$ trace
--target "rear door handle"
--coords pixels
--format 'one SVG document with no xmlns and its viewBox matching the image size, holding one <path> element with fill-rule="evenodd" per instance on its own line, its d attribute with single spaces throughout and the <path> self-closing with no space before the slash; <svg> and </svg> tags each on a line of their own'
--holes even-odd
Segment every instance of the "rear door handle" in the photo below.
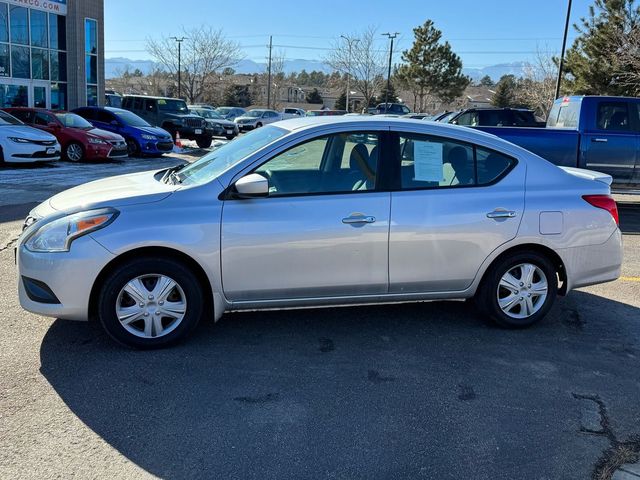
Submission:
<svg viewBox="0 0 640 480">
<path fill-rule="evenodd" d="M 494 219 L 499 218 L 512 218 L 516 217 L 516 211 L 511 211 L 497 210 L 486 214 L 487 217 L 490 218 Z"/>
<path fill-rule="evenodd" d="M 342 223 L 347 224 L 356 224 L 373 223 L 376 221 L 375 217 L 371 216 L 350 216 L 342 219 Z"/>
<path fill-rule="evenodd" d="M 597 143 L 607 143 L 608 141 L 608 139 L 606 138 L 592 138 L 591 141 Z"/>
</svg>

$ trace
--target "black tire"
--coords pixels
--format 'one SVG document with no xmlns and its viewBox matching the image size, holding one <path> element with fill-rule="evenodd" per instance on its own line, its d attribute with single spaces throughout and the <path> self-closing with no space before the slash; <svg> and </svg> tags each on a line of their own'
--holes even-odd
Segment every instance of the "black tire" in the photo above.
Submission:
<svg viewBox="0 0 640 480">
<path fill-rule="evenodd" d="M 212 137 L 208 135 L 203 135 L 205 136 L 199 136 L 196 138 L 196 142 L 199 148 L 208 148 L 211 146 L 213 138 Z"/>
<path fill-rule="evenodd" d="M 166 347 L 177 343 L 185 338 L 196 327 L 202 316 L 204 302 L 203 289 L 193 272 L 181 262 L 171 258 L 153 257 L 144 257 L 133 259 L 118 267 L 106 277 L 99 292 L 97 310 L 100 322 L 107 333 L 118 342 L 124 345 L 139 349 L 150 349 Z M 116 308 L 121 291 L 128 282 L 140 276 L 153 274 L 165 275 L 175 281 L 183 291 L 186 302 L 186 310 L 182 319 L 175 328 L 165 335 L 152 338 L 143 338 L 128 331 L 120 322 L 116 313 Z M 139 320 L 144 324 L 144 318 Z"/>
<path fill-rule="evenodd" d="M 505 328 L 523 328 L 531 326 L 541 320 L 548 312 L 557 298 L 558 283 L 556 269 L 551 261 L 545 256 L 536 252 L 520 252 L 499 259 L 492 265 L 486 273 L 476 295 L 475 302 L 480 311 L 498 325 Z M 506 314 L 500 307 L 498 303 L 498 290 L 500 282 L 503 276 L 521 264 L 530 264 L 539 268 L 545 275 L 547 282 L 547 294 L 541 306 L 531 315 L 525 318 L 514 318 Z M 528 285 L 524 285 L 518 288 L 526 289 Z M 528 295 L 525 289 L 523 295 Z"/>
<path fill-rule="evenodd" d="M 259 121 L 256 125 L 256 128 L 259 128 L 263 126 L 264 125 L 260 122 Z"/>
<path fill-rule="evenodd" d="M 64 148 L 64 157 L 67 161 L 74 162 L 79 162 L 85 159 L 85 154 L 84 147 L 80 143 L 76 142 L 69 142 Z M 74 154 L 72 149 L 78 149 L 81 153 L 79 158 Z"/>
<path fill-rule="evenodd" d="M 126 141 L 128 153 L 129 156 L 138 156 L 141 154 L 141 150 L 140 146 L 137 141 L 131 138 L 127 138 Z"/>
<path fill-rule="evenodd" d="M 235 134 L 233 135 L 226 135 L 226 139 L 229 140 L 233 140 L 231 139 L 235 138 L 236 135 Z"/>
<path fill-rule="evenodd" d="M 176 140 L 177 130 L 174 125 L 163 125 L 162 128 L 169 133 L 171 137 L 173 142 L 175 143 Z"/>
</svg>

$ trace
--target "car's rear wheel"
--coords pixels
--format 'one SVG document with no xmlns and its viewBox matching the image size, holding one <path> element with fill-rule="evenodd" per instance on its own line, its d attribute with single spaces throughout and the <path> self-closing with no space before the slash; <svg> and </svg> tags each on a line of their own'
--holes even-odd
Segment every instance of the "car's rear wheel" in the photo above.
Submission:
<svg viewBox="0 0 640 480">
<path fill-rule="evenodd" d="M 556 270 L 550 260 L 542 254 L 535 252 L 522 252 L 509 256 L 505 256 L 492 265 L 485 276 L 476 297 L 477 303 L 483 313 L 490 317 L 494 322 L 503 327 L 510 328 L 523 328 L 532 325 L 540 320 L 546 315 L 556 299 L 558 284 Z"/>
<path fill-rule="evenodd" d="M 182 263 L 173 259 L 157 257 L 146 257 L 132 260 L 118 267 L 107 276 L 99 293 L 97 309 L 100 321 L 107 333 L 120 343 L 136 348 L 146 349 L 165 347 L 176 343 L 184 338 L 198 323 L 202 314 L 203 304 L 202 288 L 194 274 Z"/>
<path fill-rule="evenodd" d="M 208 135 L 203 135 L 205 136 L 199 136 L 196 138 L 196 142 L 199 148 L 208 148 L 211 146 L 212 142 L 212 137 Z"/>
<path fill-rule="evenodd" d="M 139 155 L 141 150 L 139 144 L 133 139 L 130 138 L 126 140 L 126 141 L 128 153 L 130 155 Z"/>
<path fill-rule="evenodd" d="M 81 161 L 84 157 L 84 149 L 80 143 L 75 142 L 71 142 L 65 147 L 64 154 L 65 158 L 69 161 L 73 162 L 77 162 Z"/>
</svg>

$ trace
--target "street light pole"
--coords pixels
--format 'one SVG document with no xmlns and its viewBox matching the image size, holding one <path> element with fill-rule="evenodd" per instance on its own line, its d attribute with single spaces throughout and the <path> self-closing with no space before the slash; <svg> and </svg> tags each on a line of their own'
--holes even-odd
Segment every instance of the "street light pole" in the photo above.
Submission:
<svg viewBox="0 0 640 480">
<path fill-rule="evenodd" d="M 562 73 L 565 53 L 567 36 L 568 32 L 571 10 L 572 0 L 568 0 L 567 14 L 566 17 L 564 33 L 560 59 L 559 64 L 559 68 L 557 80 L 554 100 L 558 98 L 560 94 L 560 89 L 562 77 Z"/>
<path fill-rule="evenodd" d="M 181 44 L 185 39 L 187 37 L 169 37 L 176 41 L 178 45 L 178 98 L 181 98 Z"/>
<path fill-rule="evenodd" d="M 390 87 L 391 66 L 392 62 L 393 46 L 394 40 L 400 32 L 396 32 L 392 34 L 390 33 L 383 33 L 382 36 L 387 36 L 390 40 L 390 47 L 389 58 L 388 69 L 387 86 L 385 94 L 385 115 L 388 111 L 388 98 Z"/>
<path fill-rule="evenodd" d="M 350 109 L 349 110 L 350 103 L 349 105 L 350 77 L 352 53 L 352 44 L 359 42 L 359 39 L 352 39 L 346 36 L 342 35 L 340 36 L 347 41 L 348 45 L 348 52 L 349 50 L 348 57 L 347 76 L 346 99 L 346 108 L 348 114 Z"/>
</svg>

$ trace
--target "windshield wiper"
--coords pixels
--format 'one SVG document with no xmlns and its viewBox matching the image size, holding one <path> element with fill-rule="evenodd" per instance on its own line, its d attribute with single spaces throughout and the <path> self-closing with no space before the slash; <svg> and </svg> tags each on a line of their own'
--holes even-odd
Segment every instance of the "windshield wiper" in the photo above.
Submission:
<svg viewBox="0 0 640 480">
<path fill-rule="evenodd" d="M 176 173 L 188 165 L 188 163 L 182 163 L 184 164 L 177 165 L 168 169 L 164 174 L 161 179 L 162 182 L 167 183 L 178 184 L 182 182 L 182 180 L 178 174 Z"/>
</svg>

